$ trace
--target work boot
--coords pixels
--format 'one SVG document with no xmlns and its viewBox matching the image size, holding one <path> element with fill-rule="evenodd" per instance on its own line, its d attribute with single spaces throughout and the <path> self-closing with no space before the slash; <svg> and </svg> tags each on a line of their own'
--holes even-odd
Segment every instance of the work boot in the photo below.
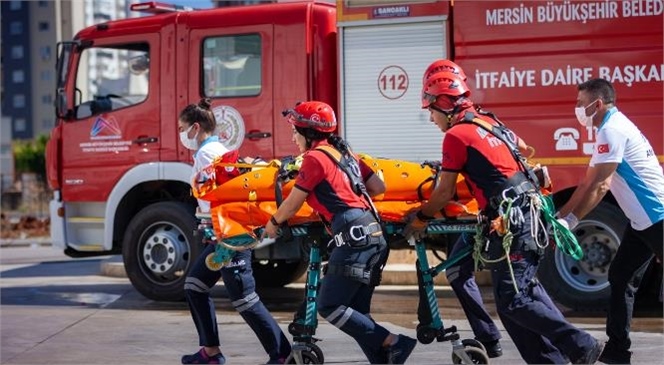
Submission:
<svg viewBox="0 0 664 365">
<path fill-rule="evenodd" d="M 417 340 L 404 335 L 399 334 L 397 342 L 393 345 L 390 346 L 385 349 L 387 364 L 404 364 L 407 359 L 410 355 L 417 344 Z"/>
<path fill-rule="evenodd" d="M 493 341 L 486 342 L 482 342 L 482 344 L 485 348 L 487 354 L 489 358 L 496 358 L 502 356 L 503 354 L 502 348 L 500 343 L 498 339 Z"/>
<path fill-rule="evenodd" d="M 607 364 L 630 364 L 632 352 L 627 350 L 618 350 L 609 343 L 606 344 L 600 356 L 598 361 Z"/>
<path fill-rule="evenodd" d="M 584 355 L 580 358 L 575 361 L 574 364 L 593 364 L 597 362 L 600 355 L 604 346 L 604 344 L 596 340 L 595 339 L 595 343 L 589 351 Z"/>
</svg>

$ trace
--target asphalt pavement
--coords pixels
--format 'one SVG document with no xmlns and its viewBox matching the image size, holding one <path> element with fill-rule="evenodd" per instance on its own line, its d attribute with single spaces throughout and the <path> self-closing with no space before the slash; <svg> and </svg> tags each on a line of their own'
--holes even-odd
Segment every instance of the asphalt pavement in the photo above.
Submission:
<svg viewBox="0 0 664 365">
<path fill-rule="evenodd" d="M 181 355 L 198 350 L 196 333 L 185 302 L 165 303 L 151 301 L 138 294 L 126 278 L 101 275 L 101 265 L 109 258 L 71 259 L 52 249 L 41 245 L 0 248 L 0 319 L 1 331 L 0 364 L 178 364 Z M 223 286 L 219 284 L 213 293 L 216 306 L 223 350 L 229 364 L 260 364 L 268 359 L 256 338 L 230 304 Z M 416 287 L 405 285 L 386 285 L 378 287 L 373 303 L 372 312 L 376 320 L 393 332 L 415 336 L 416 316 Z M 659 316 L 636 319 L 632 336 L 635 364 L 660 364 L 664 358 L 664 320 Z M 325 364 L 367 364 L 366 359 L 352 339 L 320 318 L 316 336 L 322 339 L 319 345 L 325 356 Z M 302 297 L 302 284 L 294 284 L 278 290 L 260 291 L 260 295 L 285 332 L 297 304 Z M 472 338 L 472 333 L 449 287 L 439 286 L 436 291 L 441 304 L 441 313 L 447 326 L 456 325 L 462 338 Z M 424 345 L 418 344 L 407 364 L 450 364 L 452 345 L 448 342 Z M 603 317 L 573 317 L 572 322 L 602 340 L 606 340 Z M 491 360 L 491 364 L 524 364 L 507 334 L 497 321 L 503 335 L 504 356 Z M 487 305 L 493 307 L 490 290 L 486 290 Z"/>
</svg>

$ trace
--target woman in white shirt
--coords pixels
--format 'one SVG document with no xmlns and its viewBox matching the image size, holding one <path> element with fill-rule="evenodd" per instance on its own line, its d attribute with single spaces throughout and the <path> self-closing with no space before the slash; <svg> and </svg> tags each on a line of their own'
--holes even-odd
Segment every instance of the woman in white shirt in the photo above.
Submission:
<svg viewBox="0 0 664 365">
<path fill-rule="evenodd" d="M 234 307 L 255 333 L 270 358 L 267 363 L 283 363 L 291 350 L 290 343 L 255 291 L 255 284 L 251 264 L 251 250 L 238 251 L 229 264 L 217 271 L 210 270 L 205 263 L 205 258 L 216 249 L 214 244 L 208 244 L 196 260 L 185 281 L 185 294 L 199 337 L 199 345 L 203 347 L 196 353 L 182 357 L 182 364 L 224 364 L 226 360 L 220 349 L 220 343 L 214 305 L 209 293 L 219 279 L 223 278 L 224 284 Z M 188 105 L 180 114 L 178 122 L 181 143 L 190 150 L 195 150 L 191 184 L 196 184 L 195 179 L 205 178 L 199 174 L 217 158 L 229 152 L 227 148 L 220 143 L 218 136 L 213 135 L 216 124 L 211 108 L 211 100 L 206 98 L 195 104 Z M 209 202 L 198 200 L 200 213 L 209 213 L 210 206 Z"/>
</svg>

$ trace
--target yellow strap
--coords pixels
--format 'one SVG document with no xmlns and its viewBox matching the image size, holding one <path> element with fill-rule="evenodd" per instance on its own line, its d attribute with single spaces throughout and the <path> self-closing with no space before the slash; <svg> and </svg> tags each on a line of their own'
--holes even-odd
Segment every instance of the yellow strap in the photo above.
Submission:
<svg viewBox="0 0 664 365">
<path fill-rule="evenodd" d="M 331 146 L 326 145 L 322 145 L 315 148 L 315 150 L 319 150 L 327 153 L 328 154 L 338 162 L 336 163 L 341 163 L 341 154 L 338 150 Z"/>
</svg>

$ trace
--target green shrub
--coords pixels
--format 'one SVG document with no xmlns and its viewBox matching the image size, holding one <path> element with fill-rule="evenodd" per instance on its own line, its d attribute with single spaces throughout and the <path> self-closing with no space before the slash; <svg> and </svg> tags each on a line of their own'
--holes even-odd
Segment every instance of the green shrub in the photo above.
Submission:
<svg viewBox="0 0 664 365">
<path fill-rule="evenodd" d="M 22 173 L 35 173 L 41 181 L 45 182 L 46 180 L 45 157 L 46 145 L 50 136 L 42 135 L 33 140 L 17 140 L 13 142 L 13 151 L 15 166 L 15 173 L 17 177 Z"/>
</svg>

